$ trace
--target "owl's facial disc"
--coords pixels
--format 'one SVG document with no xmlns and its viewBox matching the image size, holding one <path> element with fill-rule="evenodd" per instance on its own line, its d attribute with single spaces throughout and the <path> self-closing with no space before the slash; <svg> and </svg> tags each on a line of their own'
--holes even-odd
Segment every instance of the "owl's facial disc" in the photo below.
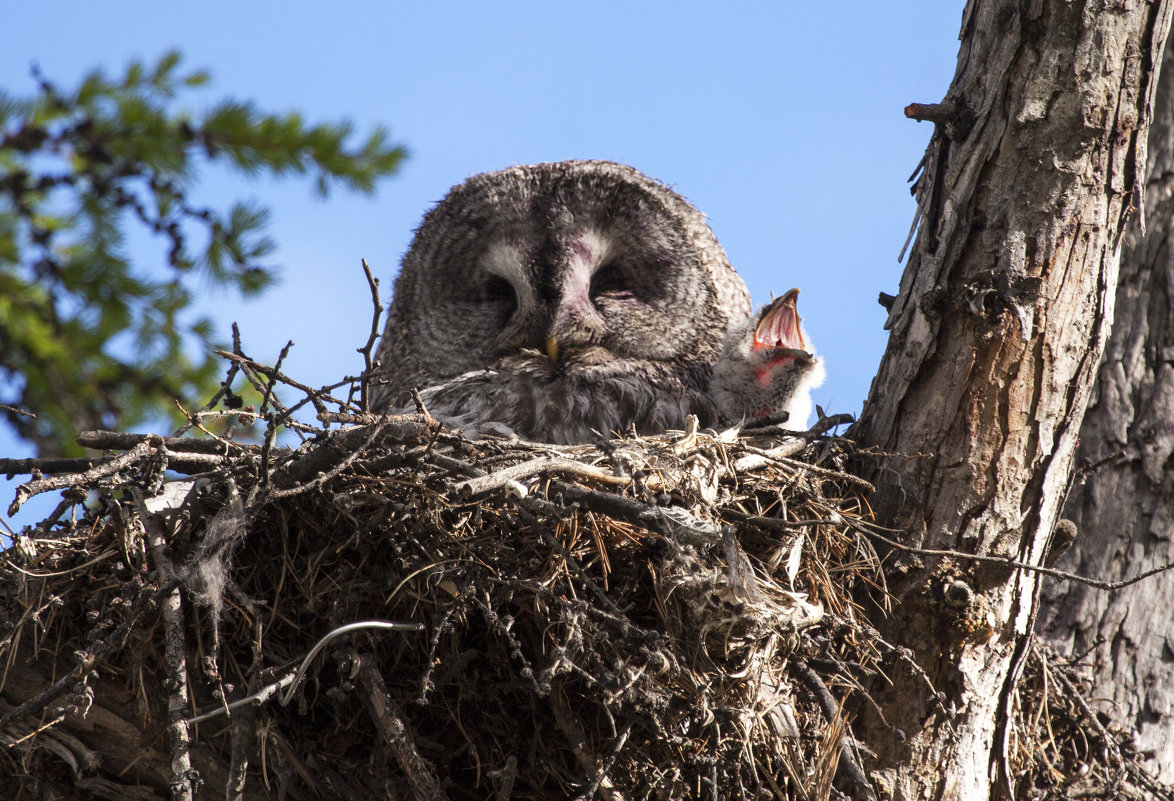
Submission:
<svg viewBox="0 0 1174 801">
<path fill-rule="evenodd" d="M 452 283 L 465 284 L 467 302 L 453 316 L 462 322 L 460 334 L 465 340 L 471 364 L 477 363 L 489 354 L 504 355 L 512 352 L 527 341 L 527 322 L 533 315 L 537 302 L 531 289 L 532 284 L 527 267 L 530 258 L 526 246 L 518 241 L 516 236 L 508 235 L 491 242 L 476 258 L 471 269 L 463 270 L 448 282 L 437 282 L 438 292 L 451 293 Z"/>
</svg>

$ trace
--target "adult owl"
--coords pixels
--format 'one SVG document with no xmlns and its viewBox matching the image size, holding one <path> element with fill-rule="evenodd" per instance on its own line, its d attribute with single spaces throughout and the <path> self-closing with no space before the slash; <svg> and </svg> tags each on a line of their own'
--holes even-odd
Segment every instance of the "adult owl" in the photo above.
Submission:
<svg viewBox="0 0 1174 801">
<path fill-rule="evenodd" d="M 529 439 L 559 443 L 587 442 L 616 431 L 655 433 L 682 427 L 691 413 L 707 427 L 729 418 L 760 416 L 759 396 L 740 392 L 739 381 L 772 381 L 787 369 L 759 365 L 754 342 L 771 308 L 751 317 L 748 291 L 700 213 L 675 192 L 628 166 L 604 161 L 570 161 L 516 167 L 475 176 L 451 190 L 425 217 L 401 266 L 377 358 L 382 378 L 372 392 L 372 410 L 411 408 L 410 391 L 419 388 L 428 411 L 452 424 L 476 431 L 507 430 Z M 710 386 L 725 352 L 739 364 L 722 372 L 724 391 Z M 795 352 L 804 345 L 780 340 L 768 347 Z M 784 409 L 777 398 L 767 398 L 768 413 Z M 788 372 L 812 367 L 793 359 Z"/>
</svg>

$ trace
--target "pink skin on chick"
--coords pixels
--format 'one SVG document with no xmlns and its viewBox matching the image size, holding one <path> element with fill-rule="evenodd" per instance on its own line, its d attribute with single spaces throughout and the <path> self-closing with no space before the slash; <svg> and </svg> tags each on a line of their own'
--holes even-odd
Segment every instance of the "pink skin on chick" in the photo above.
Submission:
<svg viewBox="0 0 1174 801">
<path fill-rule="evenodd" d="M 757 371 L 757 379 L 760 384 L 765 385 L 771 383 L 771 368 L 791 362 L 797 358 L 810 359 L 809 347 L 803 336 L 796 304 L 800 289 L 794 288 L 773 302 L 765 313 L 755 329 L 753 348 L 757 351 L 772 349 L 776 351 L 776 355 Z"/>
</svg>

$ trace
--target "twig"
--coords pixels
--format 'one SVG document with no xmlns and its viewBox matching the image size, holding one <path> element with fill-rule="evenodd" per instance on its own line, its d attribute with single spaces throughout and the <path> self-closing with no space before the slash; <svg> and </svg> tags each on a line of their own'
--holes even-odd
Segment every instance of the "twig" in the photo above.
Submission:
<svg viewBox="0 0 1174 801">
<path fill-rule="evenodd" d="M 733 509 L 727 509 L 725 514 L 740 522 L 747 523 L 769 530 L 787 532 L 791 532 L 800 527 L 821 525 L 827 523 L 826 519 L 790 520 L 779 518 L 774 518 L 758 515 L 753 515 Z"/>
<path fill-rule="evenodd" d="M 330 432 L 323 442 L 316 443 L 311 452 L 286 464 L 273 477 L 274 485 L 283 489 L 296 487 L 299 483 L 329 470 L 357 449 L 369 437 L 369 428 L 362 426 Z M 433 419 L 429 420 L 414 414 L 386 415 L 378 417 L 375 424 L 386 438 L 399 444 L 420 444 L 430 440 L 433 432 L 440 424 Z"/>
<path fill-rule="evenodd" d="M 418 751 L 395 702 L 388 693 L 382 677 L 375 665 L 374 658 L 369 654 L 361 654 L 354 657 L 358 665 L 358 677 L 367 692 L 363 699 L 373 720 L 407 778 L 415 796 L 426 801 L 447 801 L 447 796 L 441 789 L 439 781 L 433 769 Z"/>
<path fill-rule="evenodd" d="M 38 606 L 30 605 L 26 606 L 19 620 L 15 624 L 9 623 L 10 630 L 0 641 L 0 652 L 7 651 L 14 640 L 29 620 L 37 618 L 47 609 L 63 602 L 61 595 L 49 594 L 47 600 Z M 4 670 L 0 675 L 0 687 L 3 687 L 7 679 L 7 674 L 11 663 L 9 659 L 5 665 Z M 8 562 L 9 566 L 16 567 L 14 563 Z"/>
<path fill-rule="evenodd" d="M 175 453 L 195 453 L 225 456 L 231 455 L 230 450 L 256 452 L 259 446 L 248 444 L 242 444 L 227 440 L 204 439 L 192 437 L 166 437 L 101 430 L 82 431 L 77 437 L 77 443 L 83 447 L 100 450 L 129 450 L 142 443 L 150 441 Z"/>
<path fill-rule="evenodd" d="M 843 517 L 844 521 L 861 533 L 902 551 L 924 556 L 944 557 L 996 564 L 1012 569 L 1026 570 L 1080 583 L 1107 591 L 1115 591 L 1143 580 L 1159 573 L 1174 569 L 1174 560 L 1127 579 L 1113 582 L 1089 578 L 1053 568 L 1021 562 L 1008 557 L 979 555 L 959 551 L 936 549 L 927 549 L 906 545 L 881 534 L 862 522 Z"/>
<path fill-rule="evenodd" d="M 487 475 L 485 471 L 473 466 L 472 463 L 433 451 L 429 451 L 424 458 L 426 462 L 431 465 L 447 471 L 451 474 L 458 474 L 473 478 L 478 478 Z"/>
<path fill-rule="evenodd" d="M 255 709 L 247 706 L 232 718 L 230 740 L 231 746 L 226 789 L 226 801 L 243 801 L 247 781 L 249 758 L 254 753 L 257 734 Z M 228 593 L 246 610 L 253 621 L 253 635 L 251 643 L 252 661 L 248 669 L 247 686 L 250 690 L 255 690 L 260 678 L 266 674 L 264 667 L 265 660 L 263 647 L 265 626 L 256 603 L 234 581 L 227 585 Z M 223 690 L 219 697 L 222 703 L 225 699 Z"/>
<path fill-rule="evenodd" d="M 920 679 L 927 689 L 931 698 L 943 714 L 941 720 L 952 735 L 955 729 L 950 721 L 950 712 L 944 702 L 948 699 L 944 693 L 937 690 L 928 674 L 916 660 L 913 653 L 910 649 L 898 646 L 887 641 L 876 628 L 863 618 L 858 618 L 850 623 L 842 618 L 838 620 L 840 632 L 849 636 L 857 627 L 862 630 L 874 647 L 878 646 L 888 657 L 901 664 Z M 869 700 L 879 711 L 879 705 L 868 695 Z"/>
<path fill-rule="evenodd" d="M 609 801 L 622 801 L 624 797 L 606 776 L 606 772 L 598 762 L 590 750 L 586 734 L 578 720 L 574 716 L 565 695 L 565 688 L 559 688 L 550 694 L 552 709 L 556 724 L 566 739 L 579 764 L 586 774 L 594 777 L 591 786 L 591 792 L 578 798 L 591 798 L 596 790 L 600 791 L 602 796 Z M 612 762 L 618 752 L 613 747 Z M 625 730 L 623 740 L 626 741 L 629 729 Z"/>
<path fill-rule="evenodd" d="M 47 534 L 66 512 L 76 507 L 84 499 L 73 490 L 67 490 L 61 493 L 61 500 L 48 516 L 36 524 L 33 530 L 34 535 Z M 15 540 L 17 536 L 12 532 L 10 527 L 5 524 L 4 528 L 8 531 L 10 536 Z"/>
<path fill-rule="evenodd" d="M 232 393 L 232 384 L 240 370 L 240 364 L 234 361 L 230 361 L 226 376 L 210 400 L 199 410 L 187 415 L 188 422 L 174 433 L 178 436 L 184 434 L 194 425 L 196 420 L 201 413 L 211 411 L 220 401 L 225 396 Z M 231 326 L 234 352 L 241 352 L 241 343 L 239 325 L 234 321 Z"/>
<path fill-rule="evenodd" d="M 489 771 L 488 775 L 492 778 L 500 779 L 495 794 L 495 801 L 510 801 L 517 776 L 518 757 L 511 753 L 506 759 L 504 766 L 499 770 Z"/>
<path fill-rule="evenodd" d="M 267 423 L 265 436 L 261 446 L 260 485 L 262 490 L 267 489 L 271 480 L 270 459 L 270 453 L 277 436 L 277 429 L 283 420 L 290 416 L 273 394 L 274 387 L 277 382 L 276 376 L 280 374 L 280 367 L 293 345 L 292 340 L 288 340 L 280 352 L 276 363 L 266 383 L 265 390 L 258 411 L 265 416 Z M 266 409 L 271 400 L 279 414 L 266 413 Z"/>
<path fill-rule="evenodd" d="M 250 754 L 254 751 L 256 737 L 255 712 L 251 707 L 247 707 L 232 719 L 230 736 L 231 748 L 225 792 L 226 801 L 243 801 L 245 792 Z"/>
<path fill-rule="evenodd" d="M 577 575 L 592 592 L 603 607 L 610 611 L 614 617 L 613 619 L 623 627 L 626 636 L 633 629 L 638 629 L 616 605 L 586 572 L 566 547 L 557 541 L 549 532 L 543 530 L 539 532 L 542 540 L 555 550 L 570 565 Z M 531 524 L 537 524 L 537 520 L 531 518 Z"/>
<path fill-rule="evenodd" d="M 221 704 L 210 710 L 190 718 L 185 721 L 188 726 L 196 724 L 223 714 L 228 714 L 237 709 L 248 706 L 261 706 L 275 696 L 280 690 L 285 689 L 294 682 L 296 675 L 293 671 L 284 675 L 278 680 L 266 685 L 259 690 L 235 701 L 225 704 Z"/>
<path fill-rule="evenodd" d="M 260 446 L 249 443 L 239 443 L 217 437 L 206 439 L 181 436 L 165 437 L 98 430 L 93 430 L 80 433 L 76 441 L 84 447 L 104 450 L 121 449 L 131 449 L 144 442 L 152 443 L 168 460 L 167 469 L 185 473 L 198 472 L 219 467 L 225 460 L 234 456 L 257 453 Z M 289 453 L 288 449 L 282 448 L 277 453 Z"/>
<path fill-rule="evenodd" d="M 579 504 L 586 508 L 632 524 L 635 526 L 662 534 L 672 534 L 673 525 L 659 510 L 635 500 L 613 493 L 587 489 L 578 485 L 552 479 L 548 485 L 549 490 L 561 495 L 568 501 Z"/>
<path fill-rule="evenodd" d="M 620 487 L 629 485 L 632 480 L 628 477 L 618 476 L 583 463 L 569 459 L 554 457 L 541 457 L 498 470 L 482 477 L 466 480 L 454 485 L 454 489 L 462 495 L 475 496 L 498 490 L 513 482 L 546 473 L 556 473 L 590 479 L 602 483 Z"/>
<path fill-rule="evenodd" d="M 832 429 L 842 425 L 851 425 L 857 422 L 856 418 L 853 414 L 844 413 L 827 416 L 823 415 L 823 411 L 822 407 L 817 406 L 820 416 L 819 420 L 806 432 L 804 432 L 804 436 L 808 438 L 816 438 L 822 436 Z"/>
<path fill-rule="evenodd" d="M 329 423 L 336 423 L 352 425 L 368 425 L 380 422 L 386 416 L 367 412 L 353 413 L 324 411 L 317 413 L 317 418 L 320 422 Z"/>
<path fill-rule="evenodd" d="M 413 388 L 411 391 L 411 397 L 418 413 L 427 420 L 435 420 L 428 411 L 423 400 L 419 389 Z"/>
<path fill-rule="evenodd" d="M 62 481 L 69 477 L 62 474 L 75 474 L 90 475 L 88 471 L 106 467 L 117 457 L 80 457 L 76 458 L 48 458 L 0 459 L 0 475 L 35 474 L 48 474 L 60 476 Z M 176 453 L 167 446 L 161 450 L 168 456 L 168 470 L 188 474 L 205 471 L 222 465 L 227 456 L 200 452 L 196 449 Z M 84 484 L 109 474 L 105 469 L 92 473 L 95 478 L 77 478 L 76 482 L 65 486 Z M 154 435 L 131 435 L 145 441 Z M 289 449 L 275 449 L 276 453 L 287 454 Z M 57 486 L 33 494 L 64 488 Z M 180 439 L 179 441 L 205 442 L 209 441 Z M 111 472 L 116 472 L 124 466 L 114 468 Z M 176 438 L 164 438 L 165 443 Z M 240 446 L 251 449 L 257 446 Z"/>
<path fill-rule="evenodd" d="M 50 457 L 44 458 L 0 459 L 0 475 L 11 476 L 38 473 L 54 474 L 83 472 L 104 463 L 109 460 L 99 457 L 56 458 Z"/>
<path fill-rule="evenodd" d="M 616 738 L 605 762 L 599 769 L 592 781 L 584 791 L 576 797 L 575 801 L 590 801 L 604 781 L 608 781 L 607 776 L 628 739 L 634 724 L 630 720 L 624 728 Z M 622 794 L 613 787 L 608 795 L 613 799 L 623 799 Z"/>
<path fill-rule="evenodd" d="M 758 449 L 743 443 L 741 446 L 749 455 L 738 458 L 734 463 L 734 470 L 739 473 L 752 471 L 771 463 L 780 463 L 781 459 L 794 455 L 802 451 L 808 445 L 804 439 L 796 437 L 787 440 L 783 443 L 768 450 Z"/>
<path fill-rule="evenodd" d="M 15 515 L 28 499 L 42 493 L 96 481 L 103 477 L 111 475 L 130 466 L 153 450 L 154 445 L 150 439 L 142 442 L 126 453 L 83 472 L 59 475 L 49 478 L 36 479 L 21 485 L 17 489 L 15 498 L 8 508 L 9 516 Z"/>
<path fill-rule="evenodd" d="M 866 480 L 842 471 L 825 468 L 783 457 L 778 461 L 799 471 L 808 471 L 827 478 L 840 480 L 856 486 L 869 493 L 875 493 L 875 486 Z"/>
<path fill-rule="evenodd" d="M 283 374 L 278 370 L 263 364 L 252 359 L 232 352 L 218 350 L 212 352 L 222 357 L 238 363 L 266 377 L 287 385 L 305 394 L 316 403 L 332 403 L 344 408 L 347 404 L 341 400 L 314 389 Z M 332 386 L 339 386 L 350 382 L 344 381 Z M 295 409 L 302 405 L 304 401 L 290 408 Z M 291 426 L 295 421 L 286 422 Z M 258 387 L 259 392 L 264 390 Z M 314 433 L 313 429 L 307 429 Z"/>
<path fill-rule="evenodd" d="M 273 390 L 281 375 L 280 370 L 281 366 L 294 344 L 292 340 L 288 340 L 279 353 L 277 360 L 274 366 L 267 374 L 267 384 L 258 409 L 263 416 L 267 413 L 265 411 L 271 399 L 274 400 L 273 395 Z"/>
<path fill-rule="evenodd" d="M 31 412 L 6 404 L 0 404 L 0 410 L 6 411 L 32 419 L 36 419 L 37 415 Z"/>
<path fill-rule="evenodd" d="M 1082 481 L 1089 474 L 1098 471 L 1100 468 L 1116 461 L 1123 460 L 1127 455 L 1126 450 L 1119 450 L 1099 460 L 1082 465 L 1077 469 L 1074 477 L 1075 481 Z"/>
<path fill-rule="evenodd" d="M 12 739 L 5 735 L 1 735 L 6 746 L 10 748 L 21 744 L 50 729 L 60 723 L 66 718 L 66 714 L 62 712 L 55 717 L 42 723 L 38 726 L 19 738 Z"/>
<path fill-rule="evenodd" d="M 955 121 L 959 115 L 959 107 L 950 101 L 938 104 L 911 103 L 905 107 L 904 114 L 908 118 L 920 121 L 930 121 L 936 123 L 947 123 Z"/>
<path fill-rule="evenodd" d="M 792 656 L 790 663 L 791 670 L 811 691 L 829 724 L 841 716 L 841 707 L 823 682 L 819 675 L 800 658 Z M 853 788 L 855 797 L 876 801 L 877 797 L 875 790 L 870 783 L 859 762 L 856 741 L 845 721 L 845 731 L 841 746 L 841 759 Z"/>
<path fill-rule="evenodd" d="M 319 486 L 339 474 L 366 452 L 369 447 L 383 434 L 386 424 L 372 426 L 367 437 L 359 446 L 327 471 L 321 473 L 309 481 L 287 488 L 279 488 L 272 491 L 269 496 L 272 500 L 304 493 Z M 268 470 L 263 475 L 268 476 Z"/>
<path fill-rule="evenodd" d="M 1113 756 L 1115 767 L 1120 768 L 1125 762 L 1115 739 L 1101 722 L 1098 716 L 1089 706 L 1085 698 L 1074 686 L 1062 672 L 1051 667 L 1049 661 L 1045 659 L 1043 653 L 1037 650 L 1036 656 L 1042 670 L 1067 693 L 1068 698 L 1074 702 L 1079 708 L 1090 725 L 1095 729 L 1102 739 L 1105 749 Z"/>
<path fill-rule="evenodd" d="M 357 350 L 364 356 L 365 368 L 360 379 L 360 410 L 365 413 L 370 410 L 369 402 L 370 398 L 369 385 L 373 366 L 372 357 L 372 350 L 379 335 L 379 325 L 382 314 L 385 308 L 381 302 L 379 295 L 379 279 L 374 277 L 365 257 L 361 262 L 371 295 L 373 308 L 372 323 L 368 340 L 364 346 Z"/>
<path fill-rule="evenodd" d="M 116 548 L 110 548 L 83 563 L 64 570 L 45 572 L 28 571 L 10 560 L 5 559 L 7 566 L 29 577 L 42 579 L 67 575 L 83 570 L 117 556 L 121 554 Z M 6 642 L 7 638 L 0 641 L 0 647 Z"/>
<path fill-rule="evenodd" d="M 828 431 L 840 425 L 845 425 L 855 423 L 857 418 L 850 414 L 837 414 L 830 416 L 823 416 L 807 431 L 798 431 L 773 422 L 760 420 L 748 423 L 742 427 L 741 432 L 744 436 L 752 436 L 756 437 L 777 434 L 793 437 L 801 437 L 809 441 L 820 438 Z"/>
<path fill-rule="evenodd" d="M 502 614 L 494 604 L 488 590 L 481 590 L 480 594 L 475 593 L 470 596 L 474 604 L 481 612 L 489 629 L 508 645 L 510 656 L 521 665 L 518 674 L 529 683 L 536 696 L 540 697 L 550 690 L 538 684 L 537 676 L 518 635 L 513 628 L 515 620 L 512 615 Z"/>
</svg>

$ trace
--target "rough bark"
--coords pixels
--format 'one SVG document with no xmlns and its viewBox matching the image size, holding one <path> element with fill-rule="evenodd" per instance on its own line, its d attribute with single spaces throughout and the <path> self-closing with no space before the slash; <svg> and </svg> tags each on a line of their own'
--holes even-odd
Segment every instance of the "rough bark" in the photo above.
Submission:
<svg viewBox="0 0 1174 801">
<path fill-rule="evenodd" d="M 1095 370 L 1112 320 L 1120 237 L 1137 201 L 1153 90 L 1171 11 L 1169 2 L 971 1 L 964 10 L 958 70 L 942 107 L 910 111 L 937 124 L 918 186 L 919 231 L 888 322 L 891 338 L 855 436 L 894 455 L 878 474 L 878 513 L 913 545 L 1040 563 L 1062 503 Z M 889 585 L 898 601 L 884 631 L 894 644 L 909 648 L 943 697 L 935 698 L 911 681 L 876 690 L 884 720 L 866 720 L 868 745 L 876 751 L 873 774 L 891 798 L 984 799 L 1015 788 L 1003 761 L 1012 690 L 1032 624 L 1037 575 L 986 562 L 895 558 L 904 573 Z M 960 580 L 973 592 L 962 608 L 942 603 L 942 588 Z"/>
<path fill-rule="evenodd" d="M 1147 232 L 1133 225 L 1123 248 L 1116 300 L 1116 320 L 1099 368 L 1093 396 L 1081 428 L 1078 458 L 1083 465 L 1099 465 L 1074 487 L 1064 511 L 1078 525 L 1078 539 L 1057 567 L 1106 580 L 1125 579 L 1174 560 L 1174 473 L 1169 462 L 1174 449 L 1174 253 L 1171 244 L 1174 190 L 1174 49 L 1166 49 L 1149 146 L 1150 162 L 1146 192 Z M 1170 611 L 1174 606 L 1174 574 L 1168 572 L 1109 594 L 1077 584 L 1046 581 L 1039 616 L 1040 630 L 1057 648 L 1091 665 L 1094 683 L 1090 694 L 1100 709 L 1136 732 L 1139 749 L 1153 752 L 1152 766 L 1165 782 L 1174 781 L 1174 632 L 1170 627 Z"/>
</svg>

